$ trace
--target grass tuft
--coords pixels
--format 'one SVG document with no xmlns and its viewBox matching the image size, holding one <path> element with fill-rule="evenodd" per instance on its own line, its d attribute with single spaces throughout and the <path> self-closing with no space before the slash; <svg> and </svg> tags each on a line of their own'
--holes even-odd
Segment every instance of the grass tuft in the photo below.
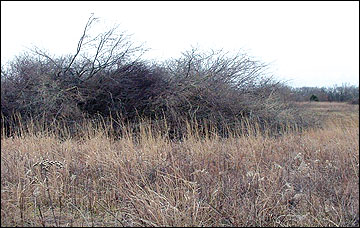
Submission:
<svg viewBox="0 0 360 228">
<path fill-rule="evenodd" d="M 349 106 L 342 104 L 332 105 L 334 111 L 320 111 L 324 116 L 322 128 L 310 128 L 303 131 L 289 129 L 277 138 L 264 134 L 256 134 L 256 126 L 243 133 L 231 132 L 227 138 L 221 137 L 211 125 L 204 125 L 202 129 L 194 128 L 192 123 L 187 123 L 187 135 L 177 142 L 169 138 L 159 127 L 144 120 L 138 127 L 140 134 L 133 134 L 131 127 L 123 127 L 121 136 L 113 137 L 109 128 L 93 122 L 86 123 L 81 134 L 74 138 L 60 137 L 59 132 L 66 136 L 66 127 L 57 132 L 23 130 L 21 134 L 8 137 L 2 134 L 1 143 L 1 226 L 359 226 L 359 110 L 348 110 Z M 322 104 L 313 108 L 323 110 Z M 198 131 L 203 131 L 205 136 L 201 136 Z M 37 123 L 33 122 L 33 130 Z"/>
</svg>

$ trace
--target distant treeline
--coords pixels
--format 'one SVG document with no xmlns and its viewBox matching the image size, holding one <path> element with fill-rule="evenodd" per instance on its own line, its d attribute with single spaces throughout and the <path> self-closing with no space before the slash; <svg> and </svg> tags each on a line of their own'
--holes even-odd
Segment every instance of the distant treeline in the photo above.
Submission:
<svg viewBox="0 0 360 228">
<path fill-rule="evenodd" d="M 290 92 L 290 99 L 294 101 L 309 101 L 312 96 L 318 98 L 318 101 L 339 102 L 345 102 L 353 104 L 359 104 L 359 87 L 357 86 L 346 84 L 342 84 L 341 86 L 337 85 L 330 87 L 307 87 L 293 88 L 289 88 Z"/>
</svg>

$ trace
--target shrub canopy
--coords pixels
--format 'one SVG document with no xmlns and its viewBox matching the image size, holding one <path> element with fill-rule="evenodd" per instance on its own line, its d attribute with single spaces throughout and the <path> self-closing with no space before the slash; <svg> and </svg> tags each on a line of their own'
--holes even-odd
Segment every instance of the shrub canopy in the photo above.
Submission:
<svg viewBox="0 0 360 228">
<path fill-rule="evenodd" d="M 2 67 L 1 78 L 1 109 L 3 126 L 14 125 L 11 118 L 16 112 L 23 120 L 40 119 L 49 124 L 60 120 L 70 125 L 89 118 L 93 119 L 99 116 L 113 119 L 116 123 L 125 122 L 135 124 L 144 119 L 166 122 L 166 132 L 175 137 L 184 134 L 186 122 L 201 124 L 205 121 L 225 135 L 226 129 L 236 128 L 244 119 L 257 122 L 263 130 L 268 129 L 277 131 L 283 126 L 303 127 L 313 124 L 312 119 L 306 117 L 287 99 L 288 91 L 284 83 L 274 80 L 267 72 L 268 66 L 240 52 L 234 54 L 220 50 L 202 51 L 194 48 L 184 52 L 180 58 L 158 63 L 151 63 L 139 58 L 145 49 L 140 46 L 135 46 L 124 33 L 117 33 L 115 28 L 92 38 L 88 36 L 88 30 L 95 21 L 90 18 L 79 41 L 76 53 L 68 56 L 52 57 L 44 51 L 34 48 L 32 52 L 16 57 L 7 68 Z"/>
</svg>

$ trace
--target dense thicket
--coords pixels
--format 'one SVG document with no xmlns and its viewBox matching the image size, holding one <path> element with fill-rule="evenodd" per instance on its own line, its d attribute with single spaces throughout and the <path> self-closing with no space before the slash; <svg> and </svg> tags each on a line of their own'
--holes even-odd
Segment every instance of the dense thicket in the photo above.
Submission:
<svg viewBox="0 0 360 228">
<path fill-rule="evenodd" d="M 23 120 L 41 120 L 49 126 L 57 122 L 65 123 L 72 129 L 83 120 L 100 117 L 112 120 L 112 124 L 119 126 L 123 123 L 136 124 L 144 119 L 155 122 L 161 122 L 166 126 L 165 133 L 169 133 L 172 137 L 180 137 L 186 129 L 186 123 L 209 124 L 224 136 L 229 129 L 238 128 L 245 119 L 259 124 L 259 129 L 276 132 L 284 126 L 300 128 L 315 124 L 313 119 L 306 115 L 289 102 L 286 86 L 281 82 L 275 80 L 265 72 L 268 66 L 242 53 L 234 54 L 220 50 L 203 51 L 196 49 L 185 51 L 181 57 L 160 63 L 151 63 L 140 58 L 144 48 L 137 46 L 123 33 L 117 33 L 116 27 L 96 36 L 89 36 L 89 29 L 97 20 L 91 17 L 86 25 L 75 54 L 66 56 L 54 57 L 44 51 L 34 48 L 32 52 L 21 55 L 14 59 L 7 68 L 2 67 L 1 78 L 1 103 L 2 125 L 16 127 L 16 123 L 11 119 L 15 114 Z"/>
</svg>

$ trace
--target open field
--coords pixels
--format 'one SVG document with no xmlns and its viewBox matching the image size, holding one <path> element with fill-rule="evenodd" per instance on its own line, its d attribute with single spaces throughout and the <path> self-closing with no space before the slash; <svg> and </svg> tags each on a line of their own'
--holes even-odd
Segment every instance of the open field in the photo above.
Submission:
<svg viewBox="0 0 360 228">
<path fill-rule="evenodd" d="M 331 117 L 346 117 L 348 116 L 357 117 L 359 110 L 359 105 L 350 105 L 346 103 L 332 102 L 299 102 L 299 105 L 305 108 L 309 108 L 309 110 L 315 112 L 316 114 Z"/>
<path fill-rule="evenodd" d="M 179 143 L 157 134 L 153 129 L 144 125 L 140 138 L 135 139 L 129 134 L 115 141 L 100 129 L 95 131 L 89 127 L 87 137 L 63 140 L 52 134 L 27 134 L 20 137 L 1 137 L 1 226 L 359 226 L 359 106 L 339 103 L 316 103 L 300 103 L 324 118 L 323 127 L 302 132 L 288 132 L 280 137 L 268 137 L 263 135 L 231 136 L 225 139 L 210 131 L 207 138 L 199 138 L 195 132 L 189 131 L 188 137 Z"/>
</svg>

